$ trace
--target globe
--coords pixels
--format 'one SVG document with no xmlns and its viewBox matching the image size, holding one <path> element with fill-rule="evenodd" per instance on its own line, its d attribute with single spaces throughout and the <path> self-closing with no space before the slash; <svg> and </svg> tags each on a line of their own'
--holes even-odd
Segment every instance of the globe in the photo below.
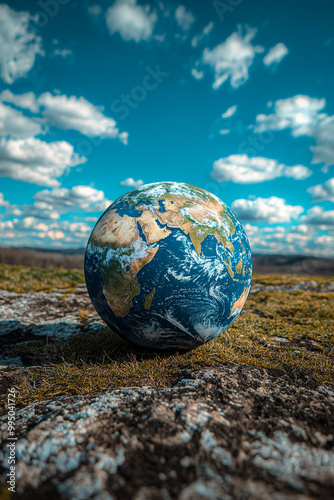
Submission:
<svg viewBox="0 0 334 500">
<path fill-rule="evenodd" d="M 240 313 L 247 298 L 251 284 L 252 264 L 251 252 L 246 233 L 232 211 L 216 196 L 205 190 L 185 183 L 159 182 L 142 186 L 122 196 L 109 206 L 97 222 L 90 236 L 85 253 L 85 277 L 88 291 L 95 309 L 107 325 L 120 336 L 140 346 L 158 349 L 191 349 L 214 339 L 230 326 Z"/>
</svg>

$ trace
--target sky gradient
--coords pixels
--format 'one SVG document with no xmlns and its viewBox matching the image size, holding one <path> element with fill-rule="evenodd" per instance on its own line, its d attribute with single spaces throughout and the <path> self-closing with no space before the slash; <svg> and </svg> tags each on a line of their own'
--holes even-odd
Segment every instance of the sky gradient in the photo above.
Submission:
<svg viewBox="0 0 334 500">
<path fill-rule="evenodd" d="M 240 219 L 248 234 L 253 252 L 333 256 L 334 240 L 334 70 L 333 4 L 329 1 L 259 1 L 235 0 L 206 2 L 193 0 L 188 2 L 123 0 L 95 2 L 66 0 L 18 1 L 0 4 L 0 245 L 52 248 L 83 248 L 96 220 L 112 201 L 136 186 L 157 181 L 181 181 L 204 188 L 221 198 Z"/>
</svg>

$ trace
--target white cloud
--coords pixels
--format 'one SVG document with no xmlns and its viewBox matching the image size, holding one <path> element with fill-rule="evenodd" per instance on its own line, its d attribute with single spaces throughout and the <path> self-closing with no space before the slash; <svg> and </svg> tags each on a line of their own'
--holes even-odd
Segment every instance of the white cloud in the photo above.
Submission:
<svg viewBox="0 0 334 500">
<path fill-rule="evenodd" d="M 267 221 L 271 223 L 279 223 L 290 222 L 292 218 L 296 219 L 304 210 L 302 206 L 296 206 L 288 205 L 284 199 L 273 196 L 268 198 L 243 199 L 239 199 L 234 201 L 231 206 L 233 211 L 241 220 L 250 221 Z"/>
<path fill-rule="evenodd" d="M 126 41 L 134 40 L 136 42 L 143 40 L 147 40 L 151 39 L 157 18 L 156 13 L 150 9 L 149 5 L 143 6 L 137 4 L 135 0 L 118 0 L 106 11 L 106 19 L 108 28 L 111 34 L 118 33 Z"/>
<path fill-rule="evenodd" d="M 203 78 L 204 74 L 203 71 L 196 70 L 198 69 L 196 68 L 192 68 L 191 73 L 194 77 L 194 78 L 198 80 Z"/>
<path fill-rule="evenodd" d="M 291 231 L 295 231 L 293 232 L 298 233 L 307 234 L 310 230 L 309 226 L 305 224 L 300 224 L 291 227 Z"/>
<path fill-rule="evenodd" d="M 255 35 L 257 30 L 248 28 L 244 37 L 238 32 L 233 33 L 222 43 L 211 50 L 207 48 L 204 49 L 201 62 L 205 65 L 208 65 L 215 72 L 215 80 L 213 84 L 213 88 L 217 89 L 226 81 L 230 78 L 230 83 L 232 87 L 236 88 L 243 84 L 248 80 L 250 67 L 253 63 L 256 54 L 263 51 L 263 47 L 251 45 L 251 41 Z"/>
<path fill-rule="evenodd" d="M 313 186 L 310 187 L 307 191 L 312 194 L 313 200 L 313 201 L 317 202 L 326 201 L 330 201 L 334 202 L 334 177 L 325 182 L 324 184 L 320 184 Z"/>
<path fill-rule="evenodd" d="M 33 217 L 39 219 L 47 219 L 56 220 L 60 218 L 60 213 L 56 210 L 50 204 L 43 202 L 36 202 L 33 204 L 15 205 L 8 208 L 5 215 L 18 215 L 22 217 Z"/>
<path fill-rule="evenodd" d="M 326 226 L 330 225 L 334 225 L 334 210 L 325 210 L 319 206 L 315 206 L 308 210 L 305 216 L 304 215 L 301 219 L 303 223 L 313 225 L 322 225 Z"/>
<path fill-rule="evenodd" d="M 130 186 L 137 188 L 141 186 L 143 183 L 144 182 L 140 179 L 136 181 L 132 178 L 130 177 L 120 182 L 121 185 Z"/>
<path fill-rule="evenodd" d="M 186 9 L 184 5 L 179 5 L 175 11 L 175 19 L 177 23 L 184 31 L 188 31 L 195 20 L 195 19 L 191 11 Z"/>
<path fill-rule="evenodd" d="M 64 141 L 60 141 L 47 143 L 35 138 L 13 140 L 4 138 L 0 140 L 0 177 L 6 177 L 40 185 L 51 186 L 58 186 L 60 182 L 56 179 L 65 173 L 66 169 L 85 162 L 87 158 L 81 157 L 74 152 L 72 145 Z"/>
<path fill-rule="evenodd" d="M 66 49 L 66 48 L 64 49 L 55 49 L 54 54 L 64 58 L 72 55 L 73 53 L 74 52 L 70 49 Z"/>
<path fill-rule="evenodd" d="M 225 119 L 230 117 L 234 115 L 236 113 L 237 109 L 237 105 L 234 105 L 230 107 L 220 116 Z"/>
<path fill-rule="evenodd" d="M 227 135 L 231 132 L 230 131 L 229 129 L 221 129 L 220 131 L 219 129 L 219 134 L 222 135 Z"/>
<path fill-rule="evenodd" d="M 41 37 L 37 36 L 31 28 L 31 22 L 35 19 L 27 12 L 17 12 L 5 4 L 0 4 L 0 76 L 6 83 L 10 84 L 19 78 L 27 75 L 35 63 L 36 54 L 44 55 L 42 48 Z"/>
<path fill-rule="evenodd" d="M 266 55 L 263 60 L 263 63 L 267 66 L 269 66 L 274 63 L 278 64 L 288 53 L 289 52 L 286 46 L 282 43 L 279 43 L 272 47 Z"/>
<path fill-rule="evenodd" d="M 292 128 L 292 135 L 296 136 L 303 135 L 311 135 L 314 128 L 318 125 L 320 121 L 326 115 L 318 113 L 327 105 L 325 99 L 311 98 L 305 95 L 297 95 L 293 97 L 276 101 L 274 107 L 274 112 L 268 115 L 261 114 L 256 116 L 256 123 L 255 132 L 261 132 L 265 130 L 282 130 L 288 128 Z"/>
<path fill-rule="evenodd" d="M 211 178 L 221 181 L 229 180 L 236 183 L 246 184 L 262 182 L 274 179 L 280 177 L 290 177 L 298 180 L 308 178 L 312 172 L 306 167 L 302 165 L 287 166 L 272 159 L 261 157 L 249 157 L 245 155 L 231 155 L 225 158 L 222 158 L 214 162 Z"/>
<path fill-rule="evenodd" d="M 62 213 L 68 212 L 70 211 L 101 212 L 106 210 L 112 202 L 106 198 L 104 193 L 102 190 L 98 190 L 90 186 L 79 185 L 68 189 L 63 187 L 55 188 L 51 190 L 45 190 L 37 192 L 34 196 L 35 201 L 38 203 L 44 203 L 56 210 Z"/>
<path fill-rule="evenodd" d="M 42 130 L 41 128 L 41 124 L 36 121 L 25 116 L 19 111 L 9 106 L 7 106 L 0 102 L 0 135 L 4 136 L 8 136 L 16 138 L 22 138 L 29 137 L 40 134 Z"/>
<path fill-rule="evenodd" d="M 64 95 L 53 95 L 49 93 L 44 93 L 39 97 L 38 102 L 43 109 L 43 116 L 50 124 L 65 130 L 70 129 L 77 130 L 83 134 L 89 136 L 114 137 L 118 136 L 118 131 L 115 120 L 107 117 L 95 106 L 82 97 L 78 98 L 74 96 L 69 97 Z"/>
<path fill-rule="evenodd" d="M 319 99 L 303 95 L 298 95 L 291 98 L 276 101 L 274 108 L 274 112 L 268 115 L 261 114 L 256 117 L 256 125 L 254 131 L 257 133 L 267 130 L 281 130 L 289 128 L 293 136 L 307 135 L 315 139 L 316 145 L 309 147 L 313 153 L 313 158 L 312 163 L 325 163 L 323 170 L 326 171 L 328 166 L 334 164 L 334 116 L 329 116 L 322 111 L 326 104 L 325 98 Z"/>
<path fill-rule="evenodd" d="M 316 141 L 316 145 L 309 147 L 313 153 L 312 163 L 316 164 L 319 163 L 324 163 L 323 171 L 327 171 L 327 167 L 334 164 L 334 116 L 326 116 L 312 132 L 312 135 Z"/>
<path fill-rule="evenodd" d="M 205 26 L 201 32 L 197 35 L 194 36 L 191 42 L 191 44 L 193 47 L 197 47 L 198 45 L 203 39 L 206 36 L 210 33 L 214 25 L 213 22 L 210 22 L 209 24 Z"/>
<path fill-rule="evenodd" d="M 114 138 L 119 136 L 121 141 L 127 143 L 127 133 L 125 132 L 119 135 L 115 120 L 103 114 L 103 107 L 97 107 L 82 97 L 69 96 L 57 94 L 53 95 L 48 92 L 44 93 L 37 97 L 31 92 L 19 95 L 15 95 L 8 91 L 3 91 L 0 95 L 0 99 L 13 104 L 24 109 L 28 109 L 35 113 L 40 112 L 44 121 L 53 126 L 66 130 L 72 129 L 80 132 L 85 135 L 92 137 Z"/>
<path fill-rule="evenodd" d="M 0 101 L 14 104 L 15 105 L 20 108 L 29 110 L 33 113 L 39 113 L 39 106 L 34 93 L 32 92 L 28 92 L 23 94 L 17 95 L 13 94 L 10 90 L 5 90 L 0 93 Z"/>
<path fill-rule="evenodd" d="M 14 241 L 16 246 L 25 246 L 56 248 L 75 248 L 84 247 L 92 230 L 92 226 L 84 222 L 54 221 L 42 221 L 34 216 L 30 216 L 19 219 L 17 218 L 10 220 L 0 222 L 1 244 L 7 244 L 12 245 Z"/>
<path fill-rule="evenodd" d="M 319 257 L 327 257 L 331 255 L 332 251 L 329 244 L 324 244 L 320 247 L 316 243 L 316 237 L 318 233 L 312 227 L 301 224 L 286 228 L 281 226 L 261 227 L 257 227 L 247 224 L 244 226 L 248 235 L 251 247 L 254 254 L 307 255 L 316 255 Z M 295 264 L 302 270 L 299 262 Z"/>
<path fill-rule="evenodd" d="M 128 144 L 128 134 L 129 136 L 128 132 L 123 132 L 119 134 L 118 137 L 121 142 L 126 145 Z"/>
<path fill-rule="evenodd" d="M 68 189 L 63 187 L 55 188 L 51 190 L 44 190 L 37 192 L 34 196 L 34 204 L 12 205 L 7 204 L 5 216 L 15 215 L 19 215 L 23 218 L 27 219 L 31 218 L 49 220 L 53 220 L 60 219 L 60 214 L 72 212 L 104 212 L 110 205 L 112 201 L 107 199 L 103 191 L 94 188 L 90 186 L 79 185 Z M 0 195 L 0 207 L 1 205 L 1 193 Z M 92 220 L 96 221 L 96 217 Z"/>
<path fill-rule="evenodd" d="M 0 207 L 5 207 L 9 206 L 9 202 L 4 199 L 4 194 L 0 192 Z"/>
</svg>

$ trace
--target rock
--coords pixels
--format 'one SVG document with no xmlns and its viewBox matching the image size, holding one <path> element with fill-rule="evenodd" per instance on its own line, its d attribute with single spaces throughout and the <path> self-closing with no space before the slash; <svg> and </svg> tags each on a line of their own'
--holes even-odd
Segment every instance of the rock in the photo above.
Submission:
<svg viewBox="0 0 334 500">
<path fill-rule="evenodd" d="M 4 351 L 27 341 L 44 338 L 52 340 L 64 340 L 81 333 L 92 333 L 105 326 L 93 308 L 86 290 L 82 293 L 83 287 L 81 286 L 78 293 L 67 293 L 63 290 L 46 293 L 42 292 L 34 293 L 17 293 L 0 290 L 0 332 L 1 346 Z M 19 366 L 21 362 L 19 358 L 5 359 L 0 358 L 0 367 L 15 364 Z"/>
<path fill-rule="evenodd" d="M 16 420 L 17 488 L 16 498 L 25 500 L 42 498 L 116 500 L 219 500 L 223 499 L 276 500 L 306 500 L 332 498 L 334 494 L 334 393 L 330 386 L 308 387 L 291 379 L 287 375 L 275 377 L 262 370 L 243 365 L 221 365 L 220 367 L 195 371 L 184 371 L 182 379 L 173 387 L 157 389 L 146 387 L 119 388 L 104 394 L 61 398 L 39 403 L 18 411 Z M 2 417 L 0 435 L 3 444 L 0 454 L 0 479 L 5 480 L 8 471 L 7 420 Z"/>
</svg>

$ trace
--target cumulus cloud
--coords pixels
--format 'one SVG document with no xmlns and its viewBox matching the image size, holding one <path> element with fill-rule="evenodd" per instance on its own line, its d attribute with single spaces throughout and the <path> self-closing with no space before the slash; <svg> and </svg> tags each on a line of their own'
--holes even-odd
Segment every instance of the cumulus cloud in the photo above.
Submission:
<svg viewBox="0 0 334 500">
<path fill-rule="evenodd" d="M 221 115 L 222 117 L 222 118 L 226 119 L 232 116 L 236 113 L 237 107 L 237 105 L 234 105 L 230 107 Z"/>
<path fill-rule="evenodd" d="M 136 188 L 140 187 L 143 183 L 144 182 L 140 179 L 136 181 L 132 178 L 130 177 L 120 182 L 121 185 L 130 186 Z"/>
<path fill-rule="evenodd" d="M 315 255 L 319 257 L 327 257 L 332 255 L 333 242 L 327 236 L 323 235 L 321 229 L 303 224 L 295 225 L 290 228 L 280 226 L 262 227 L 253 226 L 247 223 L 244 227 L 248 235 L 251 247 L 254 254 L 277 254 L 284 255 L 288 254 L 301 255 Z M 304 267 L 300 267 L 301 272 Z"/>
<path fill-rule="evenodd" d="M 126 145 L 128 144 L 128 134 L 129 136 L 128 132 L 123 132 L 119 134 L 118 137 L 121 142 Z"/>
<path fill-rule="evenodd" d="M 263 63 L 267 66 L 269 66 L 273 64 L 278 64 L 288 53 L 289 52 L 286 46 L 282 43 L 279 43 L 272 47 L 266 55 L 263 60 Z"/>
<path fill-rule="evenodd" d="M 328 167 L 329 166 L 334 164 L 334 116 L 327 116 L 312 130 L 312 135 L 316 141 L 316 145 L 309 147 L 313 153 L 312 163 L 316 164 L 320 163 L 324 163 L 323 171 L 327 171 Z"/>
<path fill-rule="evenodd" d="M 115 120 L 104 116 L 100 109 L 95 106 L 82 97 L 69 96 L 63 95 L 53 95 L 47 92 L 43 94 L 38 98 L 38 102 L 43 110 L 42 112 L 45 119 L 52 125 L 65 130 L 70 129 L 77 130 L 83 134 L 89 136 L 114 137 L 118 136 L 118 131 Z"/>
<path fill-rule="evenodd" d="M 244 37 L 239 31 L 232 34 L 222 43 L 211 50 L 205 47 L 200 63 L 209 67 L 214 71 L 215 79 L 212 87 L 216 89 L 229 79 L 232 87 L 236 88 L 245 83 L 249 77 L 249 69 L 252 64 L 257 53 L 263 52 L 263 47 L 252 45 L 251 42 L 255 35 L 257 30 L 248 28 Z"/>
<path fill-rule="evenodd" d="M 290 129 L 293 136 L 299 136 L 304 135 L 309 136 L 315 139 L 316 145 L 309 147 L 313 153 L 312 163 L 324 163 L 324 170 L 326 171 L 328 166 L 334 164 L 334 116 L 329 116 L 323 112 L 326 102 L 324 98 L 320 99 L 314 98 L 304 95 L 298 95 L 291 98 L 276 101 L 274 108 L 274 112 L 267 115 L 261 114 L 256 117 L 256 124 L 254 131 L 257 133 L 267 130 L 277 130 Z"/>
<path fill-rule="evenodd" d="M 11 84 L 20 77 L 25 77 L 34 65 L 37 54 L 44 55 L 41 37 L 37 36 L 32 28 L 31 23 L 34 19 L 28 12 L 18 12 L 12 9 L 7 4 L 0 4 L 0 76 L 7 84 Z"/>
<path fill-rule="evenodd" d="M 326 201 L 330 201 L 334 202 L 334 178 L 332 178 L 328 180 L 323 184 L 319 184 L 314 186 L 311 186 L 308 190 L 309 194 L 310 192 L 313 198 L 313 201 L 317 202 Z"/>
<path fill-rule="evenodd" d="M 5 207 L 9 206 L 9 202 L 4 199 L 4 194 L 0 192 L 0 207 Z"/>
<path fill-rule="evenodd" d="M 7 106 L 0 102 L 0 135 L 4 136 L 8 136 L 16 138 L 24 138 L 29 137 L 40 134 L 42 130 L 40 123 L 33 119 L 29 118 L 25 116 L 19 111 L 9 106 Z"/>
<path fill-rule="evenodd" d="M 157 15 L 155 11 L 151 11 L 149 5 L 144 6 L 136 4 L 136 0 L 118 0 L 106 11 L 106 20 L 108 28 L 111 34 L 119 33 L 122 38 L 126 41 L 133 41 L 138 42 L 142 40 L 146 41 L 151 39 L 155 25 L 157 21 Z"/>
<path fill-rule="evenodd" d="M 48 143 L 42 141 L 36 138 L 22 139 L 6 139 L 0 139 L 0 177 L 6 177 L 40 185 L 51 186 L 58 186 L 60 182 L 56 179 L 65 173 L 66 169 L 85 162 L 87 158 L 81 157 L 75 153 L 72 145 L 64 141 L 60 141 Z"/>
<path fill-rule="evenodd" d="M 0 222 L 1 243 L 18 245 L 23 246 L 35 246 L 61 248 L 75 248 L 84 247 L 92 230 L 92 226 L 84 222 L 56 221 L 43 221 L 33 216 L 20 218 L 16 218 L 2 222 Z"/>
<path fill-rule="evenodd" d="M 193 47 L 197 47 L 198 45 L 204 38 L 206 36 L 210 33 L 214 25 L 213 22 L 211 22 L 207 25 L 206 25 L 200 33 L 194 36 L 191 42 L 191 44 Z"/>
<path fill-rule="evenodd" d="M 191 11 L 192 10 L 187 10 L 184 5 L 179 5 L 175 11 L 175 19 L 179 27 L 184 31 L 188 31 L 191 27 L 195 19 Z"/>
<path fill-rule="evenodd" d="M 315 206 L 308 210 L 306 214 L 301 219 L 303 223 L 313 225 L 323 225 L 325 226 L 330 225 L 334 225 L 334 210 L 325 210 L 319 206 Z"/>
<path fill-rule="evenodd" d="M 292 135 L 296 136 L 303 135 L 311 135 L 314 128 L 318 125 L 325 115 L 319 113 L 326 105 L 325 99 L 312 98 L 305 95 L 297 95 L 293 97 L 276 101 L 274 105 L 274 112 L 268 115 L 262 114 L 257 115 L 256 122 L 255 132 L 261 132 L 265 130 L 282 130 L 288 128 L 292 129 Z"/>
<path fill-rule="evenodd" d="M 29 110 L 33 113 L 39 113 L 39 105 L 36 98 L 35 94 L 32 92 L 28 92 L 23 94 L 17 95 L 13 94 L 10 90 L 5 90 L 0 93 L 0 101 L 8 103 L 11 103 L 20 108 Z"/>
<path fill-rule="evenodd" d="M 127 132 L 120 134 L 114 119 L 108 117 L 103 114 L 103 107 L 99 107 L 94 105 L 82 97 L 68 96 L 59 94 L 53 95 L 48 92 L 42 94 L 38 97 L 31 92 L 19 95 L 15 95 L 9 91 L 3 91 L 0 95 L 0 99 L 5 102 L 11 103 L 23 109 L 27 109 L 35 113 L 40 113 L 44 122 L 61 129 L 67 130 L 71 129 L 76 130 L 87 136 L 93 137 L 114 138 L 119 136 L 122 142 L 127 143 Z M 26 134 L 30 136 L 35 134 Z"/>
<path fill-rule="evenodd" d="M 104 193 L 102 190 L 98 190 L 90 186 L 80 185 L 68 189 L 64 187 L 55 188 L 51 190 L 46 190 L 40 191 L 33 196 L 37 203 L 44 203 L 56 210 L 62 213 L 73 211 L 95 212 L 96 211 L 100 212 L 106 210 L 112 202 L 106 198 Z"/>
<path fill-rule="evenodd" d="M 243 221 L 266 221 L 272 223 L 279 223 L 290 222 L 292 218 L 296 219 L 304 210 L 302 206 L 296 206 L 288 205 L 284 199 L 273 196 L 268 198 L 242 199 L 235 200 L 232 204 L 231 207 L 234 213 Z"/>
<path fill-rule="evenodd" d="M 262 157 L 250 157 L 238 154 L 222 158 L 214 162 L 211 178 L 221 181 L 225 181 L 229 180 L 236 183 L 242 184 L 246 184 L 262 182 L 274 179 L 280 177 L 290 177 L 298 180 L 308 178 L 312 173 L 308 168 L 302 165 L 288 166 L 282 163 L 278 163 L 276 160 Z"/>
<path fill-rule="evenodd" d="M 196 68 L 192 68 L 191 73 L 192 74 L 194 78 L 198 80 L 203 78 L 204 76 L 204 75 L 203 71 L 200 71 Z"/>
</svg>

